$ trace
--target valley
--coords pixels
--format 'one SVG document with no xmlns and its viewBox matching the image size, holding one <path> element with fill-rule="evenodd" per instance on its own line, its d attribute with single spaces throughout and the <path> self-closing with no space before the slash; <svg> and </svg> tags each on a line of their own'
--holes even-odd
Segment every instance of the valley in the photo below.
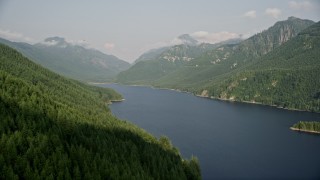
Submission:
<svg viewBox="0 0 320 180">
<path fill-rule="evenodd" d="M 25 1 L 0 1 L 0 179 L 54 179 L 97 180 L 101 179 L 164 180 L 265 179 L 319 179 L 320 159 L 319 153 L 320 109 L 320 3 L 314 0 L 252 1 L 166 1 L 151 2 L 146 0 L 130 1 L 44 1 L 37 0 Z"/>
<path fill-rule="evenodd" d="M 235 102 L 223 101 L 197 97 L 189 93 L 183 93 L 175 91 L 141 86 L 131 86 L 115 84 L 98 85 L 98 86 L 111 88 L 122 94 L 125 101 L 110 105 L 111 112 L 119 118 L 128 120 L 158 137 L 165 135 L 178 147 L 183 157 L 196 156 L 199 160 L 203 179 L 271 179 L 280 177 L 284 179 L 318 179 L 319 157 L 314 155 L 320 150 L 319 134 L 303 133 L 289 129 L 296 123 L 305 123 L 306 125 L 300 127 L 312 127 L 307 125 L 308 121 L 320 122 L 320 115 L 315 113 L 296 111 L 290 111 L 267 106 Z"/>
<path fill-rule="evenodd" d="M 183 159 L 178 151 L 171 143 L 169 139 L 158 139 L 144 130 L 129 122 L 121 120 L 112 115 L 107 105 L 112 101 L 117 101 L 122 99 L 121 95 L 111 89 L 89 86 L 80 82 L 66 78 L 50 71 L 34 63 L 12 48 L 0 44 L 0 110 L 1 120 L 0 132 L 1 136 L 0 145 L 0 179 L 37 179 L 57 177 L 63 179 L 83 178 L 88 179 L 130 179 L 134 178 L 139 179 L 149 178 L 166 179 L 201 179 L 199 162 L 194 156 L 189 160 Z"/>
<path fill-rule="evenodd" d="M 151 85 L 155 87 L 174 89 L 191 92 L 195 94 L 213 98 L 246 102 L 258 103 L 285 108 L 319 112 L 319 98 L 317 98 L 317 93 L 320 88 L 319 75 L 319 36 L 320 28 L 319 23 L 315 23 L 308 20 L 302 20 L 294 17 L 290 17 L 285 21 L 278 22 L 267 30 L 253 36 L 236 44 L 229 44 L 217 46 L 201 44 L 196 46 L 184 45 L 173 46 L 151 60 L 139 61 L 126 71 L 120 73 L 117 77 L 116 82 L 125 84 L 146 85 Z M 203 52 L 198 52 L 200 48 Z"/>
</svg>

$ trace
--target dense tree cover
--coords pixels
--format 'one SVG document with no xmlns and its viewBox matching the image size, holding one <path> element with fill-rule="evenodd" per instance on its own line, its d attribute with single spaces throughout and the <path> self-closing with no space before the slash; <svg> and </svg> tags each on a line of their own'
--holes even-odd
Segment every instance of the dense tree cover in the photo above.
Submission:
<svg viewBox="0 0 320 180">
<path fill-rule="evenodd" d="M 320 63 L 319 59 L 320 55 L 320 23 L 315 23 L 311 21 L 291 17 L 287 20 L 278 22 L 270 28 L 247 39 L 238 44 L 229 44 L 220 46 L 204 53 L 200 56 L 181 66 L 173 71 L 157 77 L 151 81 L 144 81 L 153 70 L 157 64 L 149 62 L 150 67 L 147 66 L 141 67 L 137 70 L 134 66 L 129 69 L 118 76 L 125 79 L 117 79 L 123 83 L 144 83 L 158 87 L 172 88 L 199 94 L 204 93 L 209 97 L 241 101 L 254 102 L 292 109 L 296 109 L 320 112 L 319 100 L 320 88 Z M 133 75 L 140 81 L 132 81 L 125 78 L 123 74 L 127 77 Z"/>
<path fill-rule="evenodd" d="M 315 131 L 320 133 L 320 122 L 312 121 L 301 121 L 297 123 L 292 126 L 293 128 L 301 130 L 310 131 Z"/>
<path fill-rule="evenodd" d="M 117 82 L 129 84 L 142 84 L 170 88 L 175 88 L 183 90 L 191 90 L 200 89 L 217 81 L 221 81 L 228 74 L 239 70 L 243 68 L 249 63 L 277 48 L 287 41 L 294 37 L 301 31 L 314 23 L 313 21 L 291 17 L 287 20 L 278 22 L 273 26 L 266 30 L 238 43 L 228 42 L 213 45 L 203 44 L 196 46 L 178 45 L 168 49 L 157 56 L 153 60 L 135 64 L 126 71 L 120 73 L 117 77 Z M 186 58 L 189 60 L 181 60 Z"/>
<path fill-rule="evenodd" d="M 0 44 L 0 135 L 0 179 L 133 179 L 201 179 L 199 164 L 195 157 L 188 160 L 183 159 L 167 138 L 157 139 L 141 129 L 128 122 L 119 120 L 112 116 L 105 103 L 113 99 L 121 99 L 120 95 L 111 90 L 88 86 L 75 81 L 64 78 L 33 63 L 11 48 Z"/>
<path fill-rule="evenodd" d="M 316 23 L 302 32 L 296 37 L 286 43 L 275 50 L 262 57 L 238 73 L 231 76 L 219 84 L 212 85 L 210 91 L 212 96 L 227 99 L 231 99 L 241 101 L 259 102 L 264 104 L 273 105 L 286 108 L 297 109 L 320 112 L 320 100 L 319 96 L 320 88 L 320 63 L 319 59 L 320 55 L 320 23 Z"/>
<path fill-rule="evenodd" d="M 319 66 L 312 68 L 307 68 L 303 70 L 276 70 L 254 71 L 248 71 L 229 79 L 225 82 L 210 89 L 210 96 L 226 99 L 266 104 L 285 108 L 305 110 L 319 112 L 320 110 L 320 99 L 316 96 L 320 88 L 320 84 L 319 80 L 320 70 Z"/>
</svg>

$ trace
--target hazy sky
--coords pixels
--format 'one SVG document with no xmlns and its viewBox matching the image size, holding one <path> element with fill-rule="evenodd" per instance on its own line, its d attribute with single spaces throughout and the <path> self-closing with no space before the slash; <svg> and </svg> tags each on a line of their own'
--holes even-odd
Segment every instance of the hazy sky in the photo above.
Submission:
<svg viewBox="0 0 320 180">
<path fill-rule="evenodd" d="M 39 42 L 48 37 L 55 36 L 65 37 L 69 42 L 82 44 L 86 46 L 98 49 L 108 54 L 112 54 L 132 63 L 140 55 L 148 49 L 175 43 L 175 37 L 187 33 L 201 41 L 214 43 L 228 38 L 237 37 L 241 34 L 245 36 L 251 35 L 271 26 L 277 21 L 286 19 L 290 16 L 320 21 L 320 0 L 296 1 L 287 0 L 168 0 L 99 0 L 0 0 L 0 37 L 15 41 L 22 41 L 30 43 Z"/>
</svg>

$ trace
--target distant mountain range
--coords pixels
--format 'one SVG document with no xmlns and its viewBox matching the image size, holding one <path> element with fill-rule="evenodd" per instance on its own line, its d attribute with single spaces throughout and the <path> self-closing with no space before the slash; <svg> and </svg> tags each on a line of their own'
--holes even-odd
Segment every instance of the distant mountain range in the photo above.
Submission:
<svg viewBox="0 0 320 180">
<path fill-rule="evenodd" d="M 176 39 L 176 43 L 178 44 L 171 46 L 167 46 L 155 49 L 152 49 L 144 53 L 138 58 L 136 59 L 134 63 L 139 63 L 137 62 L 143 61 L 156 60 L 160 58 L 164 58 L 162 57 L 168 55 L 170 56 L 172 60 L 177 58 L 179 59 L 186 60 L 191 56 L 196 57 L 200 54 L 216 47 L 226 44 L 236 44 L 242 41 L 242 39 L 240 38 L 231 39 L 214 44 L 206 43 L 201 43 L 196 40 L 189 35 L 188 34 L 184 34 L 179 36 Z M 190 52 L 186 49 L 190 49 L 190 47 L 195 50 L 190 50 L 193 52 Z"/>
<path fill-rule="evenodd" d="M 46 39 L 42 42 L 34 45 L 18 42 L 13 42 L 0 38 L 0 42 L 9 46 L 17 50 L 30 59 L 39 64 L 55 72 L 65 76 L 71 78 L 83 81 L 97 81 L 104 82 L 109 81 L 116 75 L 120 72 L 129 68 L 130 64 L 112 55 L 107 55 L 97 50 L 84 48 L 84 47 L 72 44 L 67 42 L 64 38 L 58 37 L 51 37 Z"/>
<path fill-rule="evenodd" d="M 319 59 L 320 55 L 319 34 L 320 30 L 319 23 L 290 16 L 287 20 L 277 22 L 271 27 L 246 39 L 232 39 L 214 44 L 200 43 L 187 34 L 176 37 L 177 45 L 150 50 L 139 57 L 131 67 L 129 63 L 121 60 L 114 56 L 104 54 L 98 51 L 69 43 L 60 37 L 47 38 L 43 42 L 32 45 L 25 43 L 12 42 L 0 38 L 0 42 L 14 48 L 33 61 L 58 73 L 76 80 L 101 82 L 112 81 L 127 84 L 150 85 L 158 87 L 177 89 L 194 93 L 201 96 L 220 99 L 265 104 L 292 109 L 297 109 L 320 112 L 320 81 L 320 63 Z"/>
<path fill-rule="evenodd" d="M 319 59 L 320 55 L 319 36 L 319 24 L 309 20 L 304 20 L 290 16 L 287 20 L 278 22 L 268 29 L 254 35 L 246 40 L 235 42 L 227 42 L 216 44 L 197 44 L 189 45 L 188 43 L 161 49 L 150 54 L 142 55 L 141 57 L 148 55 L 147 60 L 140 60 L 130 68 L 117 76 L 117 82 L 121 83 L 130 84 L 152 85 L 158 87 L 172 88 L 192 92 L 202 96 L 232 100 L 254 102 L 266 104 L 293 109 L 300 109 L 320 112 L 318 98 L 320 86 Z"/>
<path fill-rule="evenodd" d="M 154 49 L 150 50 L 143 54 L 137 59 L 132 67 L 126 71 L 120 73 L 117 77 L 117 82 L 133 84 L 147 84 L 151 83 L 156 80 L 180 69 L 195 61 L 199 57 L 200 57 L 209 51 L 226 44 L 236 44 L 242 41 L 240 38 L 232 39 L 214 44 L 205 43 L 201 43 L 194 39 L 188 34 L 183 34 L 177 38 L 178 44 L 176 45 Z"/>
</svg>

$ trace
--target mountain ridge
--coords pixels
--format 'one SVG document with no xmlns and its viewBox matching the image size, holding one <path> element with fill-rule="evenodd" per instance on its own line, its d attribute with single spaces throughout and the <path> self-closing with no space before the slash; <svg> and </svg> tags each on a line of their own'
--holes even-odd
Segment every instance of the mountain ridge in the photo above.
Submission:
<svg viewBox="0 0 320 180">
<path fill-rule="evenodd" d="M 269 28 L 237 44 L 230 44 L 222 45 L 205 52 L 193 59 L 180 65 L 176 68 L 167 73 L 162 73 L 160 70 L 154 71 L 154 65 L 159 65 L 164 62 L 164 59 L 145 62 L 142 67 L 141 63 L 139 70 L 135 70 L 140 64 L 134 65 L 126 71 L 120 73 L 117 77 L 119 83 L 132 84 L 140 84 L 151 85 L 157 87 L 175 89 L 191 92 L 198 94 L 205 94 L 209 97 L 214 97 L 224 99 L 233 99 L 239 101 L 253 101 L 252 99 L 238 98 L 245 95 L 245 91 L 240 95 L 234 97 L 227 91 L 223 90 L 224 87 L 231 87 L 228 89 L 233 89 L 236 83 L 232 84 L 232 80 L 239 73 L 245 70 L 253 64 L 268 61 L 263 57 L 268 57 L 270 53 L 275 52 L 280 58 L 281 54 L 276 51 L 288 42 L 295 43 L 290 41 L 303 33 L 307 33 L 308 27 L 313 28 L 316 35 L 318 30 L 314 25 L 314 21 L 298 19 L 300 18 L 290 17 L 286 20 L 277 22 Z M 290 108 L 295 109 L 303 109 L 315 111 L 320 111 L 316 109 L 310 109 L 305 106 L 299 108 L 293 99 L 287 99 L 286 101 L 294 102 L 290 104 Z M 313 100 L 308 97 L 310 106 L 314 107 Z M 277 71 L 279 76 L 283 76 L 283 72 Z M 296 44 L 292 47 L 298 47 L 302 44 Z M 282 106 L 278 101 L 275 106 Z M 302 78 L 301 81 L 308 81 L 306 78 Z M 291 71 L 296 76 L 300 75 L 295 72 Z M 261 76 L 269 76 L 262 72 Z M 268 105 L 273 103 L 264 101 Z M 157 77 L 150 74 L 159 74 Z M 314 75 L 304 77 L 317 77 Z M 300 71 L 305 75 L 306 71 Z M 244 88 L 250 88 L 247 84 Z M 287 86 L 284 82 L 282 87 Z M 314 58 L 313 62 L 318 63 Z M 175 61 L 170 64 L 177 64 Z M 286 54 L 290 51 L 286 49 Z M 144 71 L 148 67 L 149 71 Z M 294 64 L 288 64 L 289 67 Z M 296 62 L 296 64 L 303 65 Z M 150 79 L 143 79 L 146 77 Z M 230 83 L 228 86 L 226 82 Z"/>
<path fill-rule="evenodd" d="M 121 71 L 125 70 L 129 68 L 130 64 L 112 55 L 107 55 L 97 50 L 92 49 L 88 49 L 84 47 L 78 45 L 74 45 L 67 42 L 64 38 L 58 37 L 49 37 L 51 38 L 46 38 L 43 42 L 32 45 L 27 43 L 13 42 L 0 38 L 0 42 L 10 46 L 16 49 L 31 59 L 35 62 L 52 70 L 67 77 L 83 81 L 95 81 L 100 82 L 111 81 L 114 76 Z"/>
<path fill-rule="evenodd" d="M 211 45 L 206 49 L 199 48 L 201 44 L 193 48 L 186 45 L 179 45 L 173 46 L 160 54 L 151 61 L 141 62 L 133 65 L 126 71 L 119 73 L 116 82 L 124 83 L 139 84 L 143 83 L 169 87 L 174 89 L 176 84 L 191 84 L 187 87 L 191 89 L 195 81 L 200 81 L 193 74 L 204 77 L 201 81 L 213 81 L 212 77 L 221 75 L 229 72 L 241 67 L 255 59 L 279 46 L 289 38 L 291 38 L 296 35 L 300 31 L 315 22 L 311 21 L 291 17 L 286 20 L 278 22 L 266 30 L 236 44 L 221 44 Z M 186 48 L 191 48 L 196 52 L 187 51 Z M 290 31 L 280 30 L 288 28 L 289 27 Z M 148 77 L 148 80 L 144 81 L 143 77 Z M 198 52 L 197 48 L 202 51 Z M 281 40 L 279 44 L 279 39 Z M 195 56 L 190 56 L 191 54 Z"/>
</svg>

